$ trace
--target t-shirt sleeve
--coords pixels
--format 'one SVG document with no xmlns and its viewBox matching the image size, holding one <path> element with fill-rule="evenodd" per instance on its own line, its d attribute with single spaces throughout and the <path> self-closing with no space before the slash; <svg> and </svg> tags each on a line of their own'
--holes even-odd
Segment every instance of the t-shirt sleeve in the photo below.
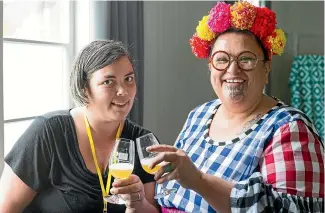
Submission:
<svg viewBox="0 0 325 213">
<path fill-rule="evenodd" d="M 5 162 L 10 166 L 15 174 L 26 184 L 30 187 L 37 192 L 41 191 L 47 185 L 50 170 L 51 154 L 49 146 L 48 133 L 48 124 L 46 119 L 42 117 L 37 117 L 28 128 L 22 135 L 18 140 L 10 151 L 5 158 Z"/>
</svg>

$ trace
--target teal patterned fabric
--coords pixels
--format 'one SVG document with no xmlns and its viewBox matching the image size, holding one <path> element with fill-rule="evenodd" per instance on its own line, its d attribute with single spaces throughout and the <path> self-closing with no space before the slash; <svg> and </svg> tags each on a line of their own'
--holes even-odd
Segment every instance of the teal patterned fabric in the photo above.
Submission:
<svg viewBox="0 0 325 213">
<path fill-rule="evenodd" d="M 289 86 L 291 91 L 291 105 L 301 110 L 312 120 L 322 139 L 324 142 L 324 56 L 318 55 L 299 55 L 294 58 L 293 64 L 291 70 L 289 82 Z"/>
</svg>

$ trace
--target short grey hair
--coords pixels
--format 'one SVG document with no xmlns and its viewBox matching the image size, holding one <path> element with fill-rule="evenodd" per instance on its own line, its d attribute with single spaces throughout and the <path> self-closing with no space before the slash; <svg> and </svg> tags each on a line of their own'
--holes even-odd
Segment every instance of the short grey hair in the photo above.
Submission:
<svg viewBox="0 0 325 213">
<path fill-rule="evenodd" d="M 119 41 L 109 40 L 97 40 L 92 42 L 83 48 L 79 53 L 74 61 L 70 75 L 70 88 L 73 99 L 76 104 L 83 106 L 88 104 L 88 99 L 86 95 L 85 90 L 88 86 L 89 79 L 91 78 L 91 74 L 98 70 L 103 68 L 106 66 L 111 64 L 122 56 L 126 56 L 131 57 L 127 48 L 123 43 Z"/>
</svg>

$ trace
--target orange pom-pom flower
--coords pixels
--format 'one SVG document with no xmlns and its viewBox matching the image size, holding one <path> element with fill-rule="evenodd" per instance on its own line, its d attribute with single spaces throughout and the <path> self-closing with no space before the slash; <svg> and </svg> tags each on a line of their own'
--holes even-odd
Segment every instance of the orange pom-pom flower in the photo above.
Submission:
<svg viewBox="0 0 325 213">
<path fill-rule="evenodd" d="M 235 4 L 231 6 L 230 11 L 231 9 L 231 20 L 232 26 L 238 29 L 244 30 L 249 29 L 251 28 L 254 22 L 256 14 L 255 6 L 251 4 L 248 2 L 236 2 Z"/>
</svg>

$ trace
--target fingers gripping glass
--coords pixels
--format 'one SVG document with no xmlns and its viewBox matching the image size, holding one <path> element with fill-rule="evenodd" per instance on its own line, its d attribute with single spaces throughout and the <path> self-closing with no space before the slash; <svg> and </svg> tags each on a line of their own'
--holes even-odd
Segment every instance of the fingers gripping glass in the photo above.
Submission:
<svg viewBox="0 0 325 213">
<path fill-rule="evenodd" d="M 157 153 L 148 152 L 146 149 L 150 146 L 154 145 L 158 145 L 159 143 L 155 136 L 151 133 L 150 133 L 136 139 L 137 150 L 140 160 L 142 167 L 147 173 L 152 174 L 153 174 L 161 168 L 165 163 L 161 163 L 157 165 L 153 168 L 149 170 L 149 166 L 153 160 L 157 155 Z M 173 188 L 172 189 L 168 189 L 163 186 L 162 187 L 162 193 L 157 193 L 159 194 L 155 195 L 155 199 L 157 199 L 168 195 L 172 193 L 176 192 L 177 189 Z"/>
<path fill-rule="evenodd" d="M 113 177 L 117 179 L 124 179 L 129 177 L 132 173 L 134 166 L 135 148 L 134 141 L 127 139 L 121 138 L 116 141 L 116 142 L 114 147 L 111 153 L 109 161 L 109 169 Z M 112 195 L 104 198 L 107 202 L 117 204 L 125 204 L 125 201 L 118 195 Z"/>
<path fill-rule="evenodd" d="M 228 69 L 233 61 L 235 61 L 240 69 L 245 71 L 249 71 L 253 69 L 257 66 L 258 61 L 266 61 L 263 59 L 258 59 L 256 55 L 252 52 L 248 51 L 241 52 L 238 56 L 234 58 L 230 56 L 227 52 L 223 51 L 216 51 L 210 58 L 209 64 L 210 63 L 211 63 L 214 69 L 218 70 L 219 71 L 223 71 Z"/>
</svg>

